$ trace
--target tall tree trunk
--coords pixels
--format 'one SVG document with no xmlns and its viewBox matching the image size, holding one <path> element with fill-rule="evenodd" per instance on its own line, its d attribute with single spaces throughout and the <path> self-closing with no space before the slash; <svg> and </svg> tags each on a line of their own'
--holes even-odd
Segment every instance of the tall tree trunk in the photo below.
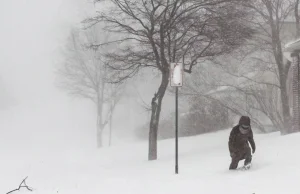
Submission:
<svg viewBox="0 0 300 194">
<path fill-rule="evenodd" d="M 283 125 L 281 128 L 281 134 L 285 134 L 286 132 L 286 128 L 290 127 L 289 126 L 290 120 L 290 110 L 288 97 L 287 88 L 286 83 L 287 85 L 287 76 L 288 74 L 287 67 L 285 67 L 283 60 L 283 55 L 281 42 L 279 34 L 279 30 L 274 26 L 276 25 L 271 25 L 272 29 L 272 44 L 274 57 L 276 62 L 279 74 L 280 92 L 282 109 Z"/>
<path fill-rule="evenodd" d="M 286 133 L 286 129 L 290 127 L 290 118 L 291 118 L 290 114 L 290 110 L 288 96 L 286 82 L 287 84 L 287 75 L 284 70 L 280 70 L 279 72 L 280 76 L 279 75 L 280 83 L 280 90 L 281 98 L 282 110 L 283 122 L 284 122 L 282 127 L 281 128 L 281 134 L 285 134 Z"/>
<path fill-rule="evenodd" d="M 157 93 L 156 92 L 154 96 L 151 103 L 152 108 L 149 133 L 149 145 L 148 156 L 148 160 L 156 160 L 157 158 L 157 144 L 158 128 L 159 124 L 162 101 L 169 82 L 169 73 L 170 72 L 166 71 L 162 73 L 162 78 L 160 86 Z"/>
<path fill-rule="evenodd" d="M 300 25 L 299 18 L 300 20 L 299 15 L 299 9 L 298 11 L 299 4 L 299 0 L 296 0 L 295 5 L 294 11 L 296 23 L 296 38 L 300 38 Z"/>
<path fill-rule="evenodd" d="M 102 136 L 103 128 L 102 123 L 99 122 L 99 120 L 102 120 L 98 118 L 100 117 L 98 114 L 97 129 L 97 140 L 96 138 L 97 142 L 97 148 L 101 148 L 103 145 L 103 141 Z"/>
<path fill-rule="evenodd" d="M 283 125 L 281 128 L 281 134 L 284 134 L 286 130 L 285 128 L 289 126 L 288 125 L 290 120 L 290 115 L 287 90 L 286 84 L 287 82 L 287 72 L 285 66 L 284 67 L 283 56 L 282 47 L 280 35 L 280 26 L 279 11 L 277 10 L 274 11 L 272 1 L 265 1 L 264 3 L 268 11 L 269 15 L 269 24 L 271 28 L 271 37 L 273 54 L 277 65 L 279 75 L 280 91 L 282 109 Z M 278 5 L 278 1 L 276 5 Z"/>
<path fill-rule="evenodd" d="M 98 97 L 97 112 L 97 148 L 101 148 L 103 145 L 102 138 L 103 126 L 102 109 L 102 102 L 101 98 Z"/>
<path fill-rule="evenodd" d="M 101 83 L 102 87 L 100 92 L 98 92 L 97 97 L 97 148 L 101 148 L 103 146 L 102 137 L 103 127 L 104 129 L 103 122 L 103 105 L 104 89 L 104 83 Z"/>
<path fill-rule="evenodd" d="M 111 108 L 110 112 L 111 110 L 109 122 L 110 123 L 109 126 L 110 124 L 109 128 L 110 126 L 109 133 L 109 146 L 111 146 L 112 138 L 112 122 L 113 114 L 113 110 L 114 104 L 113 106 L 114 100 L 112 103 L 111 101 L 111 105 L 110 110 Z"/>
</svg>

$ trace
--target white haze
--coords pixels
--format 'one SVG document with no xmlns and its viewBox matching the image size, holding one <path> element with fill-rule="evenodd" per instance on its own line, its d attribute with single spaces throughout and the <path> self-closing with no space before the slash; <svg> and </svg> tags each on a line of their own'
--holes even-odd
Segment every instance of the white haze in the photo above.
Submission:
<svg viewBox="0 0 300 194">
<path fill-rule="evenodd" d="M 27 184 L 35 190 L 27 192 L 25 188 L 15 193 L 50 194 L 56 193 L 67 194 L 92 194 L 96 193 L 125 194 L 195 193 L 214 194 L 219 193 L 248 194 L 252 193 L 261 194 L 299 194 L 300 169 L 299 164 L 300 155 L 295 149 L 300 146 L 299 142 L 300 134 L 285 136 L 281 136 L 278 132 L 269 134 L 255 134 L 257 150 L 253 156 L 253 168 L 247 172 L 231 172 L 227 170 L 230 162 L 230 158 L 227 147 L 229 130 L 192 137 L 183 137 L 179 139 L 179 175 L 174 177 L 174 139 L 158 141 L 158 161 L 147 162 L 148 142 L 135 142 L 134 129 L 149 122 L 149 114 L 140 106 L 145 102 L 149 104 L 159 84 L 159 79 L 152 73 L 143 74 L 129 81 L 126 97 L 121 100 L 113 117 L 113 147 L 107 147 L 108 132 L 105 128 L 104 140 L 105 148 L 96 149 L 96 120 L 94 105 L 89 100 L 72 98 L 55 86 L 55 71 L 63 61 L 62 50 L 72 26 L 76 26 L 88 14 L 92 14 L 94 5 L 88 2 L 94 0 L 0 0 L 0 157 L 0 193 L 6 193 L 18 187 L 22 179 L 28 176 Z M 164 98 L 161 119 L 174 113 L 174 96 L 167 94 Z M 184 113 L 185 103 L 180 97 L 179 105 L 180 113 Z M 215 78 L 220 73 L 214 71 Z"/>
<path fill-rule="evenodd" d="M 4 104 L 15 104 L 5 109 L 0 109 L 0 135 L 1 149 L 7 149 L 16 150 L 30 148 L 44 149 L 49 147 L 58 149 L 81 148 L 95 148 L 96 144 L 95 129 L 95 119 L 94 108 L 90 101 L 71 98 L 64 92 L 59 90 L 55 85 L 55 70 L 63 60 L 60 52 L 67 38 L 69 31 L 72 26 L 77 25 L 84 16 L 86 7 L 94 5 L 85 1 L 76 0 L 53 0 L 49 1 L 41 0 L 20 0 L 16 1 L 8 0 L 2 0 L 0 3 L 0 22 L 1 26 L 0 37 L 0 86 L 6 89 L 0 96 L 6 96 Z M 113 129 L 116 135 L 113 138 L 113 144 L 122 143 L 122 141 L 130 141 L 133 137 L 132 133 L 125 132 L 129 130 L 132 132 L 134 128 L 142 124 L 147 118 L 140 106 L 134 99 L 132 104 L 125 98 L 120 104 L 114 117 L 114 125 Z M 131 116 L 130 120 L 124 117 L 124 111 L 129 109 L 129 106 L 133 106 L 135 111 L 131 111 Z M 149 103 L 152 96 L 146 96 L 144 100 Z M 154 90 L 147 92 L 152 95 Z"/>
</svg>

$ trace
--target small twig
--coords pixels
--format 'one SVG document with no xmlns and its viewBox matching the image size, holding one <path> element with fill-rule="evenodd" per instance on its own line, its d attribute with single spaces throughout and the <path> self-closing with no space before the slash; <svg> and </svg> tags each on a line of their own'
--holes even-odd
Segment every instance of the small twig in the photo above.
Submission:
<svg viewBox="0 0 300 194">
<path fill-rule="evenodd" d="M 22 188 L 27 188 L 27 190 L 32 191 L 33 191 L 33 189 L 26 185 L 26 179 L 29 177 L 25 177 L 27 178 L 23 179 L 18 188 L 10 191 L 7 193 L 5 194 L 9 194 L 12 193 L 16 191 L 18 191 Z"/>
</svg>

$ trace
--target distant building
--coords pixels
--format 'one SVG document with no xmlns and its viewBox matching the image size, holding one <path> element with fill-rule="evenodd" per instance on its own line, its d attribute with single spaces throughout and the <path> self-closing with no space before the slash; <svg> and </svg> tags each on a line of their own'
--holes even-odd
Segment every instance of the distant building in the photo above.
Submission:
<svg viewBox="0 0 300 194">
<path fill-rule="evenodd" d="M 291 66 L 289 70 L 288 80 L 287 84 L 289 91 L 289 100 L 290 108 L 292 111 L 292 126 L 289 132 L 295 132 L 300 131 L 300 98 L 299 100 L 300 94 L 300 79 L 299 81 L 300 75 L 299 61 L 300 47 L 300 39 L 298 39 L 286 45 L 284 51 L 286 57 L 290 62 L 291 60 Z"/>
</svg>

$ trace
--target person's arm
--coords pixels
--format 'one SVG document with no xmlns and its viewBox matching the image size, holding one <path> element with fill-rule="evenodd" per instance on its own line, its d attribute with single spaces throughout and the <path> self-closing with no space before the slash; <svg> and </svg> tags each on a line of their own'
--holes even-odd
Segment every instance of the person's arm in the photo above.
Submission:
<svg viewBox="0 0 300 194">
<path fill-rule="evenodd" d="M 252 153 L 255 153 L 256 147 L 255 142 L 253 137 L 253 133 L 252 130 L 251 130 L 248 140 L 250 144 L 252 149 Z"/>
<path fill-rule="evenodd" d="M 229 137 L 229 141 L 228 144 L 230 153 L 232 153 L 236 151 L 235 147 L 234 149 L 235 135 L 235 131 L 234 133 L 235 129 L 234 127 L 231 132 Z"/>
</svg>

